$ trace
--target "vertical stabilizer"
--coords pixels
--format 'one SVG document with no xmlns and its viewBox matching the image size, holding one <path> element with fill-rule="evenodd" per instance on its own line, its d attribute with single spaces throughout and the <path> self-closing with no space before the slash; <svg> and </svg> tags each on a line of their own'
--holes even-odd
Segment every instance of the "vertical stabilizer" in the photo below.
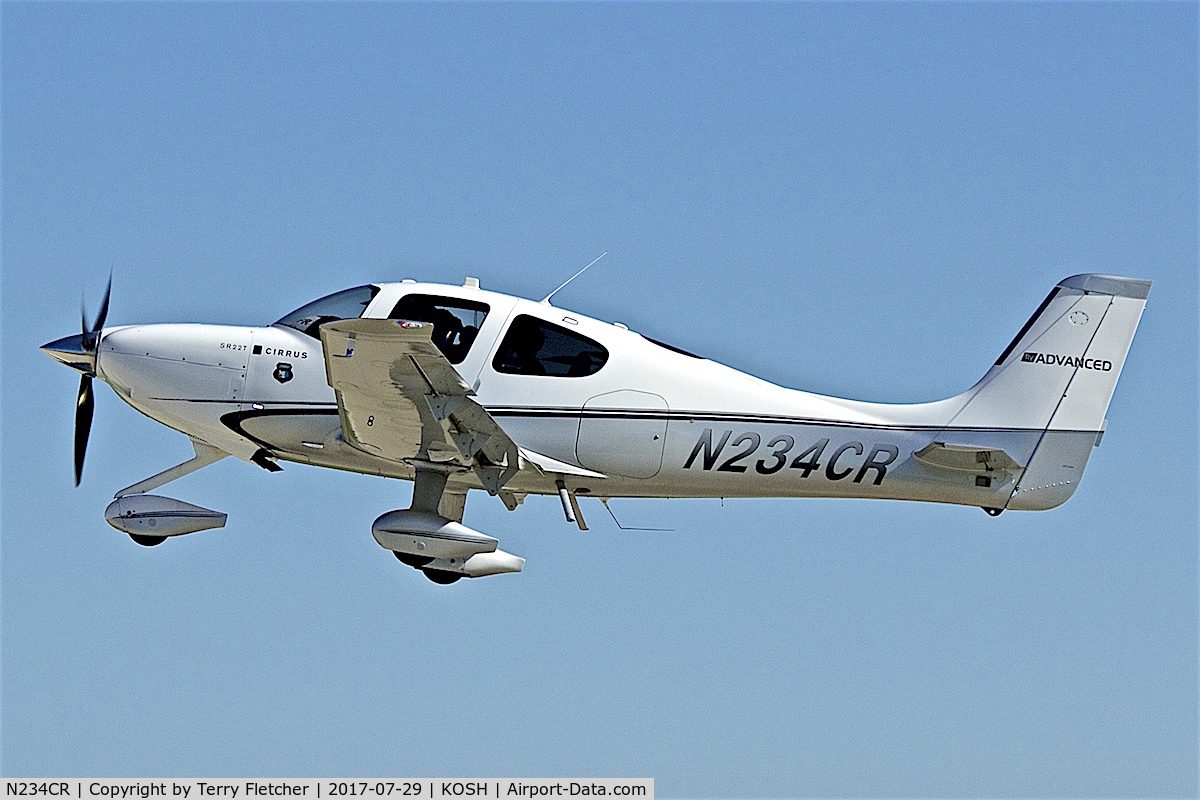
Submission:
<svg viewBox="0 0 1200 800">
<path fill-rule="evenodd" d="M 1105 415 L 1148 296 L 1150 281 L 1096 274 L 1070 276 L 1058 284 L 983 379 L 968 393 L 969 398 L 951 422 L 951 426 L 1040 430 L 1041 437 L 1008 504 L 1008 509 L 1049 509 L 1067 500 L 1077 487 L 1091 449 L 1105 426 Z"/>
</svg>

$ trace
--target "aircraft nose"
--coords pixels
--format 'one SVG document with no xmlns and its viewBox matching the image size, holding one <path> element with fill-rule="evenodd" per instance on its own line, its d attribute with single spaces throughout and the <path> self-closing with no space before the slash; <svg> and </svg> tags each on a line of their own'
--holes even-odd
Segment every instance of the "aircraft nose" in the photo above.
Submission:
<svg viewBox="0 0 1200 800">
<path fill-rule="evenodd" d="M 41 346 L 40 350 L 57 361 L 84 374 L 95 375 L 96 358 L 95 353 L 88 352 L 83 345 L 83 334 L 77 334 L 72 336 L 64 337 Z"/>
</svg>

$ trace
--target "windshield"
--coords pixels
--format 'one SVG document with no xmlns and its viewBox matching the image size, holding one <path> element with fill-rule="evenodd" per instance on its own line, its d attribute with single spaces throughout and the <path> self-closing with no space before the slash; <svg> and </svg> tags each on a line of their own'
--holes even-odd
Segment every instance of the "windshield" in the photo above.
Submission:
<svg viewBox="0 0 1200 800">
<path fill-rule="evenodd" d="M 372 300 L 379 291 L 379 287 L 372 285 L 365 285 L 337 292 L 307 304 L 280 319 L 274 324 L 289 327 L 319 340 L 319 326 L 327 322 L 361 317 Z"/>
</svg>

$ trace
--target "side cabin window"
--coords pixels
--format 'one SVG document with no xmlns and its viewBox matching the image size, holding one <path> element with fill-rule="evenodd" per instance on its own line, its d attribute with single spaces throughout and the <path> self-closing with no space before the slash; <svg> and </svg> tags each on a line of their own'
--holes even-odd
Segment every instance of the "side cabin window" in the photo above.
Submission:
<svg viewBox="0 0 1200 800">
<path fill-rule="evenodd" d="M 380 289 L 377 285 L 365 285 L 341 291 L 316 300 L 294 311 L 280 319 L 273 324 L 291 328 L 319 340 L 319 327 L 326 322 L 361 317 Z"/>
<path fill-rule="evenodd" d="M 483 302 L 420 294 L 410 294 L 400 299 L 388 318 L 434 324 L 432 341 L 452 364 L 459 364 L 465 359 L 489 311 L 489 306 Z"/>
<path fill-rule="evenodd" d="M 513 321 L 494 358 L 492 366 L 497 372 L 510 374 L 567 377 L 580 377 L 594 374 L 602 368 L 608 359 L 608 351 L 599 343 L 559 326 L 528 315 L 520 315 Z"/>
</svg>

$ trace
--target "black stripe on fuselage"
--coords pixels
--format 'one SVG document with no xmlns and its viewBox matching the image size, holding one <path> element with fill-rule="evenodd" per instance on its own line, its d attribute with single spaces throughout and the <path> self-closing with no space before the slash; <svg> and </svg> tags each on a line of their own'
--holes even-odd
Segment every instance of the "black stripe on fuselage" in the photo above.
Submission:
<svg viewBox="0 0 1200 800">
<path fill-rule="evenodd" d="M 493 418 L 554 419 L 599 419 L 632 420 L 660 419 L 666 421 L 790 425 L 905 432 L 1045 432 L 1045 428 L 1031 428 L 980 426 L 905 425 L 869 423 L 799 417 L 711 412 L 679 412 L 632 410 L 587 410 L 564 408 L 523 407 L 495 407 L 485 409 Z M 298 407 L 295 403 L 289 407 L 276 407 L 232 412 L 221 416 L 220 421 L 233 432 L 269 449 L 275 446 L 263 441 L 245 431 L 241 424 L 247 419 L 266 416 L 338 416 L 337 407 L 323 404 L 319 407 Z M 1090 430 L 1064 430 L 1054 429 L 1053 433 L 1098 433 Z"/>
<path fill-rule="evenodd" d="M 494 407 L 485 409 L 495 418 L 522 418 L 533 419 L 548 418 L 625 419 L 634 420 L 657 419 L 686 422 L 715 422 L 753 424 L 775 424 L 899 431 L 976 431 L 1043 432 L 1045 428 L 1037 427 L 957 426 L 935 425 L 907 425 L 762 414 L 749 414 L 733 412 L 705 412 L 551 408 L 529 407 Z M 1058 432 L 1094 433 L 1094 431 L 1054 429 Z"/>
<path fill-rule="evenodd" d="M 216 399 L 176 398 L 166 397 L 152 397 L 148 400 L 168 402 L 179 402 L 199 404 L 205 404 L 248 405 L 245 400 Z M 252 401 L 258 405 L 266 406 L 291 407 L 299 406 L 309 408 L 315 407 L 336 409 L 336 404 L 324 401 Z"/>
<path fill-rule="evenodd" d="M 243 411 L 231 412 L 220 417 L 220 422 L 235 433 L 252 441 L 271 452 L 275 452 L 276 445 L 262 440 L 245 431 L 241 424 L 248 419 L 269 416 L 338 416 L 337 407 L 324 404 L 322 408 L 307 407 L 303 408 L 290 407 L 286 408 L 252 409 Z"/>
</svg>

